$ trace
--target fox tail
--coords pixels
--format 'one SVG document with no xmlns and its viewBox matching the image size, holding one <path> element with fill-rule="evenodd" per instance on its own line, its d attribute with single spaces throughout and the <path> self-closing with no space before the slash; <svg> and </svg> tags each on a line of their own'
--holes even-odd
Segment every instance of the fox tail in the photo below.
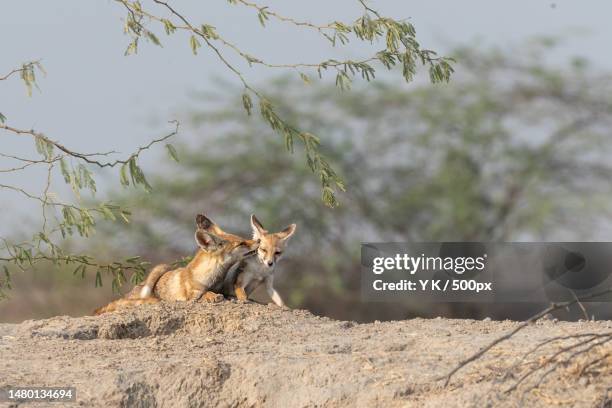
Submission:
<svg viewBox="0 0 612 408">
<path fill-rule="evenodd" d="M 152 304 L 160 302 L 160 300 L 154 297 L 150 297 L 145 299 L 120 299 L 112 302 L 105 306 L 99 308 L 94 311 L 94 315 L 100 315 L 106 313 L 112 312 L 129 308 L 135 306 L 145 304 Z"/>
<path fill-rule="evenodd" d="M 163 275 L 171 269 L 171 266 L 167 264 L 160 264 L 153 268 L 145 280 L 144 284 L 140 291 L 139 298 L 141 299 L 145 299 L 150 297 L 157 282 L 161 277 Z"/>
</svg>

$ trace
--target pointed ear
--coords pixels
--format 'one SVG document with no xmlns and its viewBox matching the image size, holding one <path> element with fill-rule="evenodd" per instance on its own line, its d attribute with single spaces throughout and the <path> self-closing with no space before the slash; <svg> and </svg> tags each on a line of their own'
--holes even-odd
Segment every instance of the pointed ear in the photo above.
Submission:
<svg viewBox="0 0 612 408">
<path fill-rule="evenodd" d="M 295 224 L 291 224 L 283 230 L 277 233 L 278 238 L 284 241 L 288 240 L 294 233 L 296 229 L 297 225 Z"/>
<path fill-rule="evenodd" d="M 251 225 L 253 233 L 253 239 L 258 239 L 267 232 L 263 227 L 259 220 L 256 218 L 254 214 L 252 214 L 250 219 L 251 221 Z"/>
<path fill-rule="evenodd" d="M 204 250 L 209 251 L 215 250 L 226 242 L 223 239 L 209 232 L 205 231 L 201 229 L 198 229 L 195 234 L 195 239 L 200 248 Z"/>
<path fill-rule="evenodd" d="M 211 226 L 215 225 L 215 223 L 205 215 L 203 214 L 197 214 L 196 217 L 196 225 L 198 229 L 208 230 Z"/>
</svg>

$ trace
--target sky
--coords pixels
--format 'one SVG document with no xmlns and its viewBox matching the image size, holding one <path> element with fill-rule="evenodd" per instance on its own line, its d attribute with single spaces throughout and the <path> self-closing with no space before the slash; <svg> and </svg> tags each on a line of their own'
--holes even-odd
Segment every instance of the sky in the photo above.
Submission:
<svg viewBox="0 0 612 408">
<path fill-rule="evenodd" d="M 24 87 L 17 78 L 0 82 L 0 110 L 8 119 L 7 123 L 19 128 L 33 128 L 77 151 L 88 152 L 115 150 L 126 153 L 169 131 L 168 120 L 179 118 L 195 92 L 216 88 L 221 78 L 236 83 L 236 78 L 204 47 L 197 56 L 192 55 L 187 37 L 179 32 L 170 38 L 157 29 L 164 46 L 160 48 L 148 43 L 142 44 L 137 55 L 127 57 L 123 54 L 130 39 L 123 32 L 124 8 L 113 0 L 66 0 L 62 1 L 4 0 L 2 8 L 0 31 L 1 45 L 0 76 L 25 61 L 40 59 L 48 74 L 39 80 L 40 91 L 35 90 L 31 98 L 27 97 Z M 466 44 L 477 39 L 486 44 L 510 48 L 531 37 L 543 35 L 568 35 L 572 38 L 562 47 L 560 57 L 579 54 L 604 69 L 612 69 L 612 53 L 610 53 L 612 2 L 601 0 L 582 2 L 571 0 L 525 0 L 509 1 L 479 0 L 424 0 L 418 1 L 372 0 L 368 3 L 383 14 L 399 19 L 406 18 L 416 26 L 418 39 L 425 48 L 444 51 L 456 44 Z M 317 62 L 331 57 L 348 58 L 367 55 L 371 48 L 355 46 L 334 49 L 314 34 L 283 23 L 271 23 L 263 30 L 252 8 L 229 4 L 227 0 L 191 1 L 174 1 L 170 3 L 194 21 L 214 25 L 222 35 L 253 55 L 276 63 Z M 320 0 L 298 1 L 265 0 L 261 3 L 282 14 L 322 24 L 334 20 L 351 21 L 362 14 L 362 8 L 357 0 Z M 32 141 L 0 131 L 0 152 L 32 155 Z M 0 191 L 0 208 L 4 215 L 26 208 L 17 194 Z M 229 57 L 240 66 L 248 80 L 255 84 L 283 72 L 245 66 Z M 33 191 L 41 188 L 41 173 L 25 173 L 12 181 Z M 163 14 L 150 0 L 140 0 L 144 6 Z M 0 157 L 0 170 L 15 163 Z M 151 153 L 147 167 L 154 167 L 156 154 Z M 0 172 L 0 184 L 9 180 L 9 176 Z"/>
</svg>

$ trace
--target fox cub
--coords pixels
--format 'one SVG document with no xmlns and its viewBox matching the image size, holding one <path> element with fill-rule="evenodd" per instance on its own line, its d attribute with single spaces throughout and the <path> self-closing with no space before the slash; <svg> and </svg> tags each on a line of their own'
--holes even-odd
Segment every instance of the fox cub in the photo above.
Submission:
<svg viewBox="0 0 612 408">
<path fill-rule="evenodd" d="M 233 295 L 242 300 L 247 300 L 248 296 L 261 284 L 265 284 L 267 293 L 275 304 L 281 307 L 285 307 L 285 303 L 273 286 L 274 278 L 274 268 L 282 256 L 289 239 L 294 233 L 296 229 L 296 224 L 291 224 L 280 232 L 270 233 L 265 229 L 255 215 L 251 215 L 251 226 L 253 234 L 253 240 L 258 243 L 257 256 L 246 258 L 239 263 L 237 267 L 229 272 L 224 282 L 222 294 L 227 295 Z M 224 239 L 235 241 L 245 240 L 244 238 L 225 232 L 211 220 L 202 215 L 198 225 L 203 229 L 213 233 Z"/>
<path fill-rule="evenodd" d="M 195 236 L 195 240 L 200 248 L 193 259 L 187 266 L 171 270 L 170 266 L 164 264 L 156 266 L 147 277 L 143 285 L 139 285 L 133 288 L 125 297 L 96 310 L 93 314 L 100 314 L 116 310 L 127 306 L 158 302 L 162 300 L 171 301 L 179 301 L 198 300 L 202 297 L 208 301 L 217 301 L 222 295 L 217 294 L 222 290 L 224 280 L 228 272 L 235 264 L 255 255 L 258 245 L 257 240 L 227 239 L 199 227 L 203 224 L 200 215 L 196 219 L 198 226 Z"/>
</svg>

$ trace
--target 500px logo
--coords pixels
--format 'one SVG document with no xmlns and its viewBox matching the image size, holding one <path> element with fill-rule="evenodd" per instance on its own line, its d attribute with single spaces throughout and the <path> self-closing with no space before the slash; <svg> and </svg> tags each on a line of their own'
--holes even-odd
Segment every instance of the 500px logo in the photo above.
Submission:
<svg viewBox="0 0 612 408">
<path fill-rule="evenodd" d="M 487 257 L 486 253 L 481 256 L 476 257 L 468 256 L 460 256 L 456 257 L 450 256 L 427 256 L 424 254 L 415 257 L 404 253 L 389 257 L 375 257 L 372 261 L 372 272 L 375 274 L 381 274 L 388 270 L 394 270 L 405 271 L 412 275 L 420 271 L 439 271 L 452 272 L 458 275 L 461 275 L 467 272 L 484 270 Z"/>
</svg>

